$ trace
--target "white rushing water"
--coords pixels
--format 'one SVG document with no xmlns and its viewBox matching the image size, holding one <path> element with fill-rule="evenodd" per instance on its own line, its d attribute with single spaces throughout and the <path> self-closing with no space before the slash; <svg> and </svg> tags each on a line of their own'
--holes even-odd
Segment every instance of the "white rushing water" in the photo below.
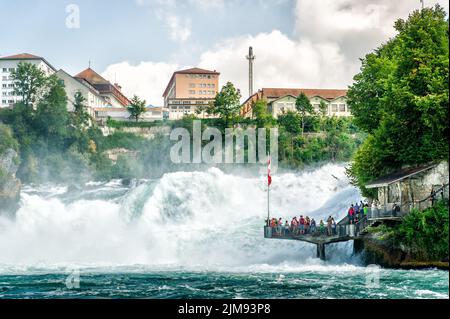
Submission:
<svg viewBox="0 0 450 319">
<path fill-rule="evenodd" d="M 263 239 L 263 227 L 267 212 L 266 177 L 252 178 L 226 174 L 215 167 L 203 172 L 179 172 L 166 174 L 161 179 L 125 189 L 116 180 L 107 184 L 89 183 L 78 197 L 72 196 L 70 188 L 56 187 L 49 189 L 27 187 L 22 191 L 21 206 L 14 221 L 0 216 L 0 265 L 2 269 L 26 267 L 56 267 L 69 265 L 102 267 L 107 266 L 142 265 L 146 267 L 234 271 L 250 271 L 295 270 L 299 267 L 312 268 L 320 271 L 321 267 L 347 267 L 350 272 L 356 266 L 350 265 L 351 243 L 335 244 L 327 247 L 327 254 L 331 260 L 325 264 L 315 258 L 315 245 L 291 241 Z M 293 216 L 310 215 L 318 221 L 331 215 L 337 220 L 343 217 L 349 204 L 361 199 L 359 192 L 347 182 L 344 165 L 328 164 L 311 172 L 278 174 L 274 176 L 271 191 L 271 209 L 273 217 L 282 217 L 290 221 Z"/>
</svg>

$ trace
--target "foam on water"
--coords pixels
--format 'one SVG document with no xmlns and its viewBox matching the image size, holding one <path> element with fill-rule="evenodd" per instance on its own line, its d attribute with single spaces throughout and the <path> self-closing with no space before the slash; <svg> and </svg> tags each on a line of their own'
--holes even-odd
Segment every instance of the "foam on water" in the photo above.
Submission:
<svg viewBox="0 0 450 319">
<path fill-rule="evenodd" d="M 21 194 L 21 206 L 14 221 L 0 217 L 0 264 L 3 269 L 38 267 L 58 267 L 72 265 L 91 267 L 117 267 L 126 265 L 167 266 L 197 269 L 245 270 L 260 271 L 292 270 L 301 268 L 310 270 L 337 267 L 343 271 L 356 267 L 351 259 L 351 243 L 330 245 L 326 251 L 332 259 L 326 264 L 315 258 L 315 246 L 305 243 L 264 239 L 262 228 L 267 211 L 265 176 L 254 178 L 226 174 L 215 167 L 206 171 L 168 173 L 158 180 L 136 185 L 108 200 L 104 199 L 104 193 L 124 188 L 118 180 L 107 183 L 89 183 L 89 190 L 70 201 L 70 194 L 63 194 L 61 187 L 54 188 L 59 196 L 41 196 L 36 188 L 28 187 Z M 273 215 L 290 220 L 294 216 L 309 214 L 317 220 L 331 215 L 338 219 L 345 215 L 346 208 L 350 203 L 361 199 L 358 191 L 347 183 L 344 165 L 328 164 L 311 172 L 278 174 L 274 176 L 271 191 L 271 210 Z"/>
</svg>

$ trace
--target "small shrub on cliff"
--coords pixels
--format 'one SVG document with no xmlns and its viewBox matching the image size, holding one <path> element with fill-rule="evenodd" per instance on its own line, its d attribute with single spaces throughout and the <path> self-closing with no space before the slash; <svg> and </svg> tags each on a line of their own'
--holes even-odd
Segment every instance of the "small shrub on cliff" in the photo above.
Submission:
<svg viewBox="0 0 450 319">
<path fill-rule="evenodd" d="M 449 251 L 449 210 L 447 201 L 441 201 L 434 206 L 423 211 L 413 210 L 395 230 L 395 241 L 406 246 L 411 248 L 411 252 L 421 259 L 428 260 L 437 260 L 448 259 Z"/>
</svg>

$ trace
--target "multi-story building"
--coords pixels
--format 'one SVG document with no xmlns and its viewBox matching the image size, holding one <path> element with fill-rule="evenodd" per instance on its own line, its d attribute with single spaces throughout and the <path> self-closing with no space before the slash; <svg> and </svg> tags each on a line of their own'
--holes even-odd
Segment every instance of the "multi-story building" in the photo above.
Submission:
<svg viewBox="0 0 450 319">
<path fill-rule="evenodd" d="M 206 70 L 198 68 L 193 68 L 174 72 L 163 94 L 164 100 L 164 111 L 168 113 L 168 119 L 179 119 L 188 114 L 195 114 L 196 109 L 200 106 L 204 106 L 213 101 L 218 91 L 220 72 Z M 198 115 L 203 118 L 210 117 L 204 113 Z"/>
<path fill-rule="evenodd" d="M 116 82 L 114 85 L 105 79 L 96 72 L 90 68 L 87 69 L 74 76 L 78 80 L 83 83 L 85 82 L 96 89 L 100 94 L 109 106 L 121 108 L 128 106 L 130 103 L 129 99 L 121 92 L 121 88 Z"/>
<path fill-rule="evenodd" d="M 65 90 L 67 95 L 68 101 L 68 105 L 67 107 L 70 112 L 74 110 L 73 106 L 75 94 L 79 91 L 85 99 L 85 103 L 88 109 L 88 113 L 92 116 L 95 116 L 94 108 L 99 108 L 106 107 L 108 104 L 98 91 L 90 84 L 84 80 L 75 78 L 71 76 L 66 72 L 61 69 L 55 75 L 64 82 Z"/>
<path fill-rule="evenodd" d="M 241 115 L 248 117 L 252 117 L 252 104 L 259 100 L 266 100 L 267 102 L 268 112 L 271 113 L 274 118 L 276 118 L 281 114 L 288 111 L 296 111 L 295 104 L 296 98 L 303 92 L 309 99 L 316 112 L 320 110 L 321 103 L 326 106 L 326 110 L 325 115 L 330 116 L 351 116 L 350 109 L 347 103 L 347 90 L 343 89 L 296 89 L 274 88 L 263 88 L 248 98 L 243 104 L 241 110 Z"/>
<path fill-rule="evenodd" d="M 43 71 L 46 75 L 50 75 L 56 72 L 55 68 L 43 58 L 38 56 L 26 53 L 12 55 L 10 56 L 0 57 L 0 107 L 11 107 L 17 102 L 21 100 L 20 96 L 15 95 L 14 89 L 14 85 L 11 73 L 16 70 L 20 62 L 25 62 L 33 64 Z"/>
</svg>

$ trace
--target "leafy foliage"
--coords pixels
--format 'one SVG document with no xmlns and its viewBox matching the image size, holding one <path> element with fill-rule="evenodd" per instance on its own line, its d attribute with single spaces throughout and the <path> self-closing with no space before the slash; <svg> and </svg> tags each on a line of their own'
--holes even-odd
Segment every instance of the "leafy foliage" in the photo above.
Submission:
<svg viewBox="0 0 450 319">
<path fill-rule="evenodd" d="M 12 72 L 11 75 L 13 79 L 14 89 L 14 93 L 22 98 L 23 104 L 30 107 L 41 98 L 45 91 L 47 84 L 48 79 L 42 71 L 35 64 L 20 62 L 17 69 Z"/>
<path fill-rule="evenodd" d="M 445 11 L 437 4 L 434 8 L 426 8 L 421 11 L 414 11 L 406 21 L 400 19 L 395 24 L 398 35 L 368 55 L 362 61 L 361 72 L 354 77 L 355 83 L 349 88 L 348 101 L 355 119 L 356 125 L 368 133 L 369 137 L 357 152 L 348 174 L 352 177 L 353 183 L 361 188 L 364 195 L 373 196 L 363 185 L 375 178 L 399 169 L 404 165 L 415 165 L 448 158 L 449 150 L 448 126 L 449 112 L 448 24 Z"/>
<path fill-rule="evenodd" d="M 130 119 L 134 119 L 137 123 L 144 112 L 145 114 L 146 108 L 146 102 L 145 100 L 141 100 L 138 96 L 134 95 L 129 106 L 127 106 L 127 109 L 130 114 Z"/>
<path fill-rule="evenodd" d="M 226 128 L 230 126 L 229 125 L 238 116 L 241 106 L 240 101 L 241 95 L 239 90 L 235 88 L 231 82 L 227 82 L 217 94 L 213 103 L 212 107 L 209 108 L 209 113 L 217 115 L 224 119 Z"/>
</svg>

